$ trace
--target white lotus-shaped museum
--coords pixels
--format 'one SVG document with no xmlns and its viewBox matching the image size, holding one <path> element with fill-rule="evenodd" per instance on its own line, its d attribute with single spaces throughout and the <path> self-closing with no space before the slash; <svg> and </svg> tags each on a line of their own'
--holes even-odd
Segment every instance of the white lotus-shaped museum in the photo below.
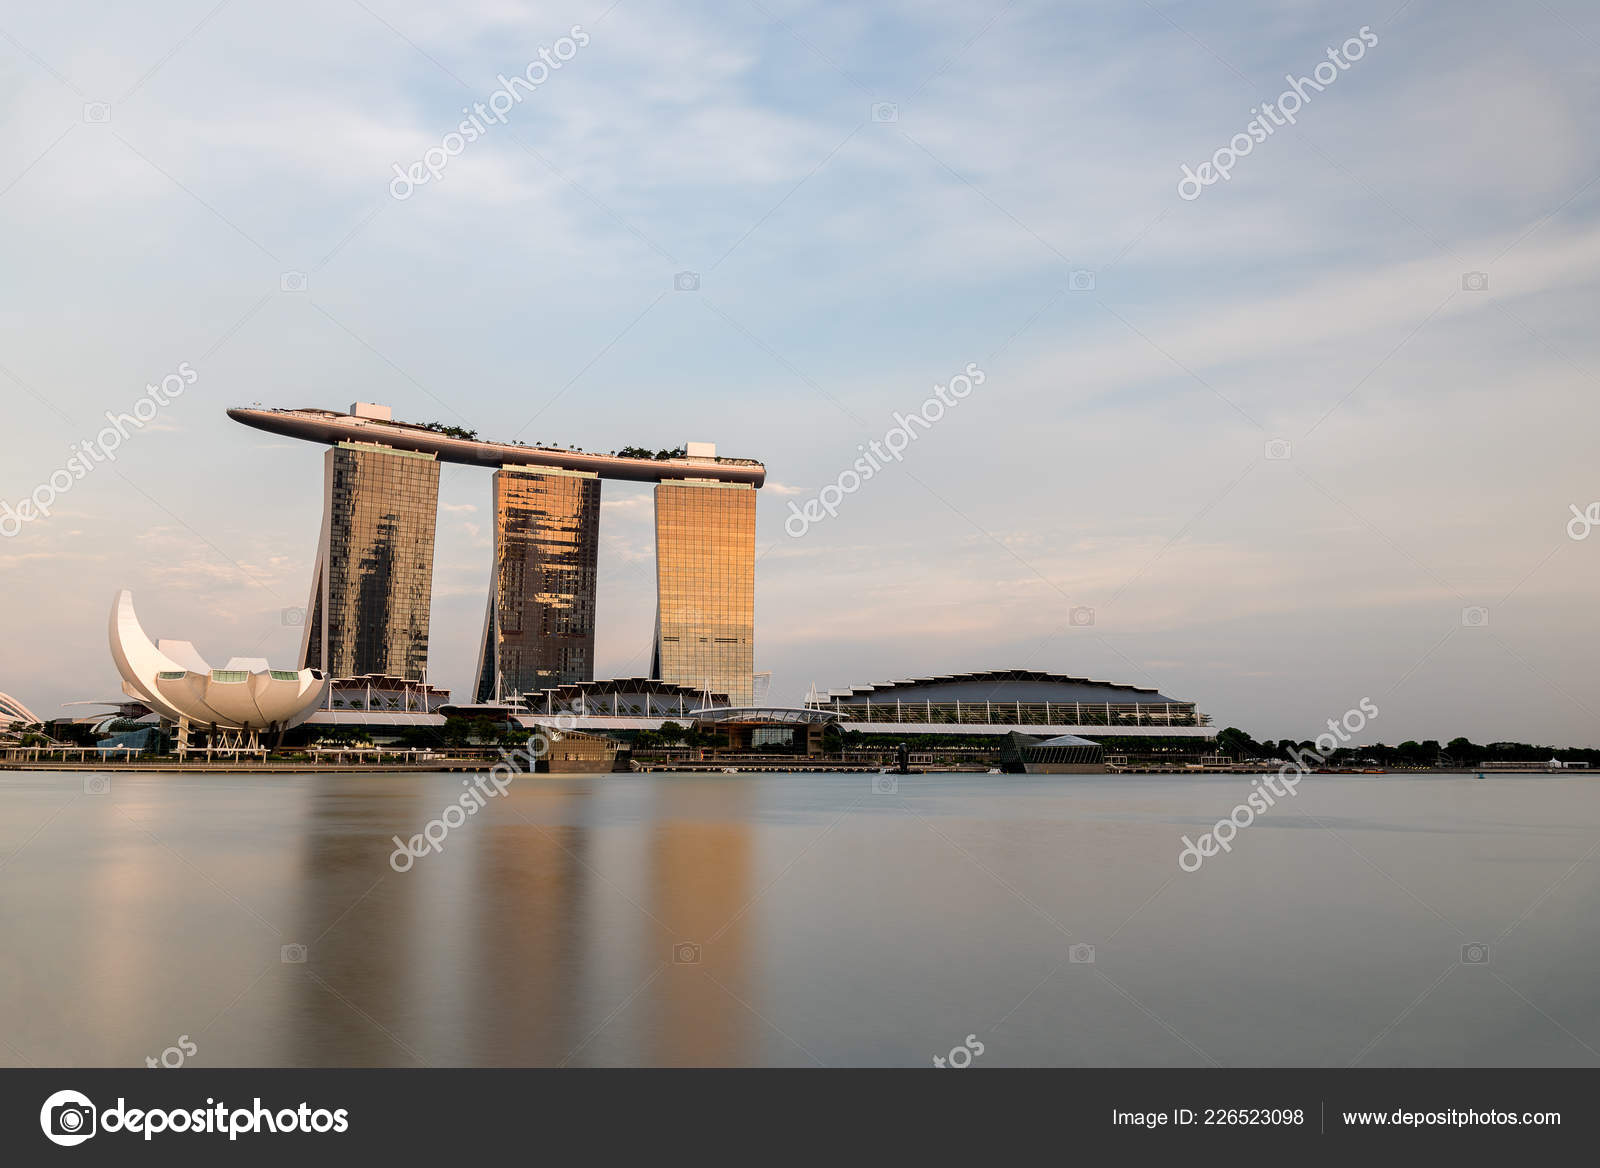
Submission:
<svg viewBox="0 0 1600 1168">
<path fill-rule="evenodd" d="M 124 692 L 169 719 L 230 731 L 280 730 L 299 725 L 313 714 L 325 696 L 330 682 L 319 670 L 286 671 L 271 669 L 265 659 L 233 657 L 223 669 L 212 669 L 188 641 L 164 640 L 153 643 L 139 624 L 130 590 L 118 593 L 109 620 L 110 649 L 122 678 Z"/>
</svg>

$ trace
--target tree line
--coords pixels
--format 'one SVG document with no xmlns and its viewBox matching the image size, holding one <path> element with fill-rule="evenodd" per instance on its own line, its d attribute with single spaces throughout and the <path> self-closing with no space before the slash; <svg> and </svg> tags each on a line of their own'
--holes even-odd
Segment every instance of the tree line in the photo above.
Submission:
<svg viewBox="0 0 1600 1168">
<path fill-rule="evenodd" d="M 1456 737 L 1442 744 L 1437 740 L 1408 740 L 1392 746 L 1382 743 L 1341 747 L 1325 758 L 1327 763 L 1335 766 L 1368 763 L 1382 767 L 1474 766 L 1487 762 L 1547 762 L 1553 758 L 1565 762 L 1582 762 L 1600 768 L 1600 749 L 1565 747 L 1503 741 L 1477 745 L 1465 737 Z M 1245 731 L 1229 726 L 1217 734 L 1217 752 L 1240 761 L 1278 759 L 1291 760 L 1291 750 L 1303 755 L 1317 750 L 1314 741 L 1285 739 L 1256 741 Z"/>
</svg>

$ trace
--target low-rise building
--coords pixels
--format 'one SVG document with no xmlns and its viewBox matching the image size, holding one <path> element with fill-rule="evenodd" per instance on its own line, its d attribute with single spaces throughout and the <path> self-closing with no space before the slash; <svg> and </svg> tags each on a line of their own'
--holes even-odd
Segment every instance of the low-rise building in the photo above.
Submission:
<svg viewBox="0 0 1600 1168">
<path fill-rule="evenodd" d="M 932 676 L 811 692 L 805 706 L 835 713 L 841 730 L 884 735 L 1004 735 L 1016 731 L 1042 736 L 1215 738 L 1210 717 L 1198 711 L 1195 703 L 1170 697 L 1154 689 L 1033 670 L 1013 669 Z"/>
</svg>

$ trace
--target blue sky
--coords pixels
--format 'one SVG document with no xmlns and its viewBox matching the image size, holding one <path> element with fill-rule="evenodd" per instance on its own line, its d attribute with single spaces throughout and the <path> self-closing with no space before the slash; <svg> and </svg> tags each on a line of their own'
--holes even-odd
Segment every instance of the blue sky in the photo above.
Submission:
<svg viewBox="0 0 1600 1168">
<path fill-rule="evenodd" d="M 701 440 L 769 464 L 758 517 L 757 661 L 781 701 L 823 686 L 1013 664 L 1157 686 L 1258 734 L 1307 736 L 1369 695 L 1381 709 L 1373 736 L 1596 742 L 1592 672 L 1600 541 L 1568 538 L 1569 507 L 1600 499 L 1594 466 L 1600 17 L 1586 4 L 1383 3 L 762 4 L 208 3 L 28 6 L 0 17 L 0 389 L 7 404 L 0 498 L 15 505 L 153 382 L 188 362 L 194 385 L 0 548 L 0 687 L 40 710 L 117 690 L 103 628 L 116 589 L 131 587 L 151 632 L 193 640 L 207 654 L 294 657 L 299 634 L 280 613 L 305 602 L 320 509 L 321 451 L 232 424 L 226 406 L 390 404 L 398 416 L 595 449 Z M 466 689 L 488 577 L 487 474 L 451 466 L 443 478 L 433 619 L 433 681 Z M 649 488 L 606 484 L 598 661 L 601 676 L 644 672 L 654 603 Z M 986 382 L 802 539 L 784 534 L 788 501 L 804 502 L 968 362 Z M 1378 43 L 1195 201 L 1178 197 L 1179 165 L 1205 162 L 1283 89 L 1365 25 Z M 389 181 L 576 24 L 590 41 L 409 200 L 392 199 Z"/>
</svg>

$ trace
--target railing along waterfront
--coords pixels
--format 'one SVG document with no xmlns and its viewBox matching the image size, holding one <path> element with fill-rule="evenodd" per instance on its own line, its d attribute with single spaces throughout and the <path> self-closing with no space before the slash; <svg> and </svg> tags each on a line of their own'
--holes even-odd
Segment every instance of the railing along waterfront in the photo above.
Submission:
<svg viewBox="0 0 1600 1168">
<path fill-rule="evenodd" d="M 837 713 L 844 722 L 923 724 L 1118 726 L 1209 726 L 1211 716 L 1198 713 L 1193 705 L 1174 703 L 1065 703 L 965 702 L 938 703 L 906 701 L 836 703 L 816 707 Z"/>
</svg>

